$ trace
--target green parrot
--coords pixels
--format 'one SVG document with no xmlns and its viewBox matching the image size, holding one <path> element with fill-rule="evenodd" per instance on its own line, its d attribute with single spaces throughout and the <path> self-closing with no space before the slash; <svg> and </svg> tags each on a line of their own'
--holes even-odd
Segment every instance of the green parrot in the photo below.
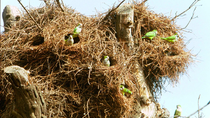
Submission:
<svg viewBox="0 0 210 118">
<path fill-rule="evenodd" d="M 164 38 L 162 37 L 160 38 L 169 42 L 174 42 L 178 40 L 178 34 L 176 33 L 174 35 Z"/>
<path fill-rule="evenodd" d="M 108 66 L 109 68 L 110 64 L 109 56 L 104 56 L 104 58 L 103 62 L 104 66 Z"/>
<path fill-rule="evenodd" d="M 123 86 L 125 85 L 120 85 L 120 89 L 124 97 L 125 93 L 133 94 L 132 93 L 129 89 L 128 89 Z"/>
<path fill-rule="evenodd" d="M 78 37 L 78 36 L 82 29 L 82 24 L 80 22 L 77 27 L 74 29 L 73 34 L 73 38 Z"/>
<path fill-rule="evenodd" d="M 157 30 L 153 30 L 153 31 L 148 32 L 145 34 L 146 35 L 142 37 L 142 39 L 145 38 L 149 38 L 151 41 L 157 34 Z"/>
<path fill-rule="evenodd" d="M 182 111 L 181 106 L 182 105 L 177 105 L 177 109 L 176 109 L 174 114 L 174 118 L 179 118 L 177 117 L 181 116 Z"/>
<path fill-rule="evenodd" d="M 70 35 L 68 39 L 65 40 L 65 45 L 70 46 L 68 45 L 73 45 L 74 44 L 74 40 L 72 35 Z"/>
</svg>

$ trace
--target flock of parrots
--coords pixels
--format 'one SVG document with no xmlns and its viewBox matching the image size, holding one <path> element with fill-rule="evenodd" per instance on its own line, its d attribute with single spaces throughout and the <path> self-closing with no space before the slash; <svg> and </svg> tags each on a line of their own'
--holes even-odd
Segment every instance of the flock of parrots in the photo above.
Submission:
<svg viewBox="0 0 210 118">
<path fill-rule="evenodd" d="M 68 39 L 65 39 L 65 44 L 66 46 L 70 46 L 74 44 L 74 38 L 78 37 L 78 36 L 80 33 L 82 29 L 82 25 L 80 22 L 77 27 L 74 29 L 73 34 L 74 35 L 70 35 Z M 143 40 L 143 38 L 147 38 L 151 40 L 157 35 L 157 30 L 152 30 L 154 31 L 147 32 L 142 38 Z M 174 42 L 178 40 L 178 37 L 177 32 L 176 34 L 168 37 L 163 38 L 163 37 L 160 38 L 169 42 Z M 124 85 L 120 85 L 120 89 L 124 97 L 125 93 L 132 94 L 132 93 L 129 89 L 125 88 L 125 86 Z M 103 65 L 109 67 L 110 65 L 110 63 L 109 56 L 104 56 L 103 63 Z"/>
<path fill-rule="evenodd" d="M 169 42 L 173 42 L 172 43 L 177 41 L 178 39 L 178 35 L 176 32 L 174 35 L 167 37 L 163 38 L 165 37 L 162 37 L 160 38 Z M 142 38 L 142 39 L 145 38 L 149 38 L 151 41 L 157 34 L 157 30 L 152 30 L 154 31 L 147 32 Z"/>
<path fill-rule="evenodd" d="M 73 34 L 74 35 L 70 35 L 68 39 L 65 39 L 65 45 L 69 46 L 74 44 L 74 38 L 78 37 L 78 36 L 82 29 L 82 25 L 80 22 L 77 27 L 74 29 Z M 161 39 L 165 40 L 172 43 L 176 42 L 178 39 L 178 35 L 176 32 L 174 35 L 167 37 L 161 37 Z M 147 38 L 151 40 L 156 36 L 158 32 L 156 31 L 158 30 L 154 30 L 149 32 L 148 32 L 141 38 L 144 39 L 142 38 Z M 120 90 L 123 96 L 125 96 L 125 93 L 130 94 L 132 94 L 132 92 L 122 84 L 120 86 Z M 103 63 L 103 65 L 109 67 L 110 65 L 110 63 L 109 56 L 104 56 Z M 177 109 L 175 111 L 174 116 L 175 116 L 174 118 L 178 117 L 176 116 L 181 116 L 181 105 L 177 105 Z"/>
<path fill-rule="evenodd" d="M 74 38 L 78 37 L 78 36 L 82 29 L 82 25 L 80 22 L 77 27 L 74 29 L 73 34 L 74 35 L 70 35 L 68 39 L 65 39 L 65 45 L 70 46 L 68 45 L 73 45 L 74 43 Z M 177 41 L 178 39 L 178 35 L 176 32 L 174 35 L 167 37 L 162 37 L 160 38 L 169 42 L 173 42 L 172 43 Z M 151 40 L 156 36 L 158 32 L 156 31 L 158 30 L 152 30 L 154 31 L 147 32 L 142 38 L 142 39 L 145 38 L 149 38 Z"/>
</svg>

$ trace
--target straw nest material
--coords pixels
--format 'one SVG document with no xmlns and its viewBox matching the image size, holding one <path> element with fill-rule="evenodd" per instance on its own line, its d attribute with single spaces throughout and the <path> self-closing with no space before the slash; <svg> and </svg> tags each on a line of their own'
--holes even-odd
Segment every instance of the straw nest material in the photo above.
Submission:
<svg viewBox="0 0 210 118">
<path fill-rule="evenodd" d="M 30 14 L 34 17 L 36 21 L 41 27 L 42 32 L 34 23 L 27 14 L 23 15 L 22 19 L 16 27 L 14 27 L 8 32 L 1 36 L 0 46 L 1 74 L 0 96 L 1 110 L 5 109 L 5 105 L 12 100 L 12 93 L 10 85 L 6 79 L 6 75 L 1 71 L 6 67 L 12 65 L 18 65 L 30 71 L 33 82 L 39 89 L 42 93 L 47 105 L 48 117 L 120 117 L 127 116 L 131 113 L 137 84 L 134 76 L 132 72 L 133 68 L 134 59 L 138 59 L 138 61 L 143 68 L 147 83 L 154 96 L 161 91 L 165 82 L 178 82 L 179 75 L 183 73 L 191 61 L 191 56 L 190 52 L 186 50 L 181 34 L 181 30 L 167 17 L 161 14 L 157 14 L 150 11 L 144 4 L 136 3 L 134 6 L 135 10 L 134 17 L 134 28 L 132 33 L 134 38 L 138 39 L 138 46 L 135 46 L 135 54 L 130 56 L 126 52 L 121 44 L 117 39 L 115 29 L 115 12 L 111 13 L 108 18 L 101 22 L 102 17 L 88 17 L 76 12 L 72 9 L 66 8 L 64 13 L 54 3 L 50 6 L 37 9 L 29 9 Z M 82 31 L 73 46 L 64 46 L 64 38 L 68 36 L 79 23 L 83 23 Z M 158 35 L 152 41 L 147 39 L 140 39 L 145 33 L 154 29 L 158 30 Z M 133 95 L 124 97 L 120 92 L 119 86 L 122 82 L 126 82 L 126 87 L 132 91 Z M 172 35 L 179 32 L 179 40 L 173 44 L 159 38 Z M 103 56 L 109 55 L 111 62 L 111 67 L 104 67 L 102 64 Z"/>
</svg>

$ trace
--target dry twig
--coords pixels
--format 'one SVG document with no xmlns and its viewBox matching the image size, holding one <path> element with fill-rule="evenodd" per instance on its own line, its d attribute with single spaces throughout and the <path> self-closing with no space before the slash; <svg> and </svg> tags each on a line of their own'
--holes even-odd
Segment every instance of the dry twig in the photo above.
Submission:
<svg viewBox="0 0 210 118">
<path fill-rule="evenodd" d="M 64 9 L 62 8 L 59 0 L 56 0 L 56 1 L 62 12 L 64 12 Z"/>
<path fill-rule="evenodd" d="M 184 11 L 178 15 L 177 14 L 174 18 L 170 19 L 173 21 L 180 16 L 186 12 L 194 6 L 195 6 L 196 3 L 200 1 L 201 0 L 195 0 L 189 7 L 189 8 Z"/>
<path fill-rule="evenodd" d="M 210 100 L 208 103 L 199 109 L 197 110 L 187 117 L 188 118 L 189 118 L 193 115 L 199 111 L 200 111 L 204 108 L 210 104 Z"/>
<path fill-rule="evenodd" d="M 198 17 L 194 17 L 194 14 L 197 7 L 196 6 L 191 17 L 189 21 L 185 27 L 183 28 L 182 29 L 182 30 L 186 28 L 187 28 L 190 23 L 192 19 L 196 18 Z"/>
<path fill-rule="evenodd" d="M 145 4 L 148 0 L 144 0 L 140 5 L 141 5 Z"/>
<path fill-rule="evenodd" d="M 200 95 L 199 94 L 198 101 L 198 118 L 200 118 L 200 111 L 199 108 L 200 110 L 199 105 Z"/>
</svg>

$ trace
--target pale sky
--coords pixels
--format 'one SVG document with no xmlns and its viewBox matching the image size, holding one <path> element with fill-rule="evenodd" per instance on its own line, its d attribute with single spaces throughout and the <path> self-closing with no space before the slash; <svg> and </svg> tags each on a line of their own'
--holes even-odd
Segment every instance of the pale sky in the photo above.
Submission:
<svg viewBox="0 0 210 118">
<path fill-rule="evenodd" d="M 200 107 L 206 105 L 210 99 L 210 78 L 208 74 L 209 73 L 208 66 L 210 66 L 210 53 L 207 51 L 210 51 L 210 39 L 206 36 L 210 30 L 210 0 L 201 0 L 196 4 L 197 8 L 194 16 L 198 18 L 193 19 L 189 25 L 186 29 L 186 31 L 190 31 L 193 33 L 184 33 L 185 38 L 185 42 L 191 39 L 190 43 L 187 45 L 187 49 L 190 50 L 194 54 L 198 56 L 194 59 L 195 63 L 190 65 L 187 70 L 187 74 L 183 75 L 180 75 L 180 83 L 174 86 L 172 85 L 166 85 L 167 92 L 163 92 L 162 96 L 161 96 L 159 101 L 161 105 L 169 110 L 172 116 L 174 113 L 177 104 L 180 104 L 182 107 L 182 116 L 188 116 L 192 113 L 197 110 L 198 106 L 198 96 L 201 95 L 200 100 Z M 105 12 L 116 3 L 115 6 L 122 0 L 75 0 L 63 0 L 65 5 L 74 9 L 75 9 L 82 14 L 89 16 L 90 15 L 95 15 L 99 12 Z M 151 10 L 157 13 L 163 13 L 164 15 L 173 17 L 177 11 L 177 15 L 178 14 L 188 8 L 194 0 L 148 0 L 147 4 Z M 175 21 L 179 26 L 184 27 L 188 22 L 193 12 L 193 8 L 185 13 L 186 14 Z M 25 7 L 29 8 L 29 7 L 38 7 L 44 3 L 39 0 L 21 0 Z M 12 5 L 16 6 L 21 9 L 22 9 L 20 5 L 17 0 L 1 0 L 1 13 L 6 5 Z M 200 111 L 204 114 L 205 118 L 210 118 L 210 105 Z M 3 31 L 3 21 L 1 18 L 1 31 Z M 196 118 L 198 114 L 196 114 L 190 118 Z"/>
</svg>

